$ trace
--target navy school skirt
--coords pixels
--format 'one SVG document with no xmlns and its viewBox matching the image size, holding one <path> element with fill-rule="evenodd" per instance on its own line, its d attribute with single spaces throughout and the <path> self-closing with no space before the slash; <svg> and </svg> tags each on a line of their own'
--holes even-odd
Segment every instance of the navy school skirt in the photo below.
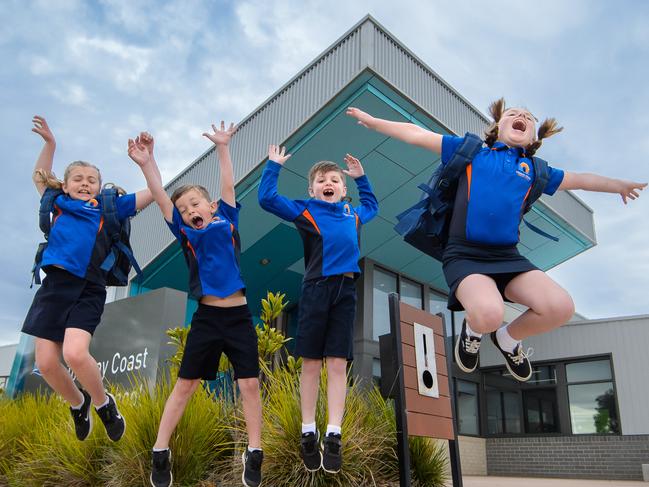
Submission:
<svg viewBox="0 0 649 487">
<path fill-rule="evenodd" d="M 504 295 L 504 290 L 511 280 L 522 273 L 539 269 L 526 258 L 519 253 L 516 244 L 503 246 L 479 244 L 458 238 L 450 238 L 443 255 L 443 270 L 446 281 L 449 288 L 448 309 L 454 311 L 463 311 L 464 308 L 455 295 L 457 289 L 462 280 L 466 277 L 473 274 L 480 274 L 489 276 L 494 280 L 504 300 L 510 302 Z"/>
</svg>

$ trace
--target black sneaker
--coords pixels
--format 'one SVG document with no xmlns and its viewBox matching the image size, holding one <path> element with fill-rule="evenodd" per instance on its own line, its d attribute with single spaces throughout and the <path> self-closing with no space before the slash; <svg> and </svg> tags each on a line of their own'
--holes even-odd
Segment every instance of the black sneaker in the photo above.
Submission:
<svg viewBox="0 0 649 487">
<path fill-rule="evenodd" d="M 83 441 L 88 437 L 92 430 L 93 423 L 92 422 L 92 414 L 90 410 L 91 402 L 90 395 L 85 390 L 81 389 L 84 401 L 80 409 L 69 408 L 74 422 L 75 432 L 78 440 Z"/>
<path fill-rule="evenodd" d="M 468 335 L 466 329 L 466 320 L 463 320 L 461 332 L 456 341 L 455 348 L 455 356 L 456 362 L 460 369 L 467 373 L 471 373 L 476 369 L 478 362 L 478 354 L 481 342 L 481 338 Z"/>
<path fill-rule="evenodd" d="M 306 469 L 311 472 L 315 472 L 320 468 L 322 461 L 322 456 L 320 450 L 320 446 L 318 442 L 318 435 L 314 432 L 309 432 L 307 433 L 303 433 L 301 439 L 301 455 Z"/>
<path fill-rule="evenodd" d="M 262 477 L 261 472 L 261 468 L 263 460 L 263 452 L 260 450 L 249 451 L 247 447 L 242 456 L 243 469 L 242 478 L 243 485 L 247 487 L 258 487 L 261 483 Z"/>
<path fill-rule="evenodd" d="M 322 466 L 325 471 L 329 473 L 336 473 L 340 471 L 342 463 L 342 443 L 340 434 L 331 433 L 324 437 L 323 443 Z"/>
<path fill-rule="evenodd" d="M 499 344 L 498 344 L 496 332 L 491 332 L 491 338 L 496 347 L 502 354 L 505 358 L 505 363 L 507 368 L 513 377 L 519 381 L 524 382 L 530 379 L 532 375 L 532 367 L 527 355 L 522 348 L 522 343 L 519 343 L 515 348 L 513 352 L 509 352 L 500 348 Z"/>
<path fill-rule="evenodd" d="M 150 476 L 150 484 L 154 487 L 170 487 L 173 482 L 173 477 L 171 471 L 171 455 L 170 448 L 162 451 L 152 451 L 152 470 Z"/>
<path fill-rule="evenodd" d="M 120 414 L 117 408 L 115 400 L 112 394 L 106 393 L 109 403 L 95 410 L 104 424 L 108 437 L 113 441 L 118 441 L 123 435 L 125 431 L 126 425 L 124 418 Z"/>
</svg>

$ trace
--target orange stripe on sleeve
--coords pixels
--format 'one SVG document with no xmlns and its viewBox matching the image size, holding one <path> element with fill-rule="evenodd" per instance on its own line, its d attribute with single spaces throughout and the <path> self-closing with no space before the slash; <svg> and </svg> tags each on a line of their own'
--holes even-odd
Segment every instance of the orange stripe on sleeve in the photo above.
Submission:
<svg viewBox="0 0 649 487">
<path fill-rule="evenodd" d="M 313 217 L 308 210 L 309 209 L 305 209 L 302 214 L 315 228 L 318 234 L 320 234 L 321 233 L 318 226 L 315 221 Z"/>
<path fill-rule="evenodd" d="M 467 180 L 467 200 L 470 200 L 470 195 L 472 176 L 472 163 L 468 164 L 466 168 Z"/>
</svg>

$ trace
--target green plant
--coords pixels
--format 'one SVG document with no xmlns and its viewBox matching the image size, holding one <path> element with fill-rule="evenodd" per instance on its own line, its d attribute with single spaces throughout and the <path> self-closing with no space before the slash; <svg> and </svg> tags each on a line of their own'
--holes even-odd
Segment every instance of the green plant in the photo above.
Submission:
<svg viewBox="0 0 649 487">
<path fill-rule="evenodd" d="M 281 332 L 277 331 L 273 324 L 287 305 L 288 301 L 284 302 L 285 294 L 268 292 L 266 299 L 261 299 L 262 309 L 260 316 L 263 325 L 256 327 L 258 339 L 258 348 L 259 358 L 261 362 L 269 362 L 272 358 L 291 338 L 285 338 Z"/>
<path fill-rule="evenodd" d="M 413 487 L 433 487 L 444 486 L 449 479 L 449 470 L 447 452 L 442 442 L 433 439 L 422 437 L 409 437 L 409 445 L 412 475 L 413 479 Z"/>
</svg>

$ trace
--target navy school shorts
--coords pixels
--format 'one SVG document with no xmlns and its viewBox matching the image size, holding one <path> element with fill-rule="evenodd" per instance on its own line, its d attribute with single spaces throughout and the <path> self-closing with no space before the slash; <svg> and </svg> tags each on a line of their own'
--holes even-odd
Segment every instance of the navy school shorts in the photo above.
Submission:
<svg viewBox="0 0 649 487">
<path fill-rule="evenodd" d="M 63 342 L 66 328 L 77 328 L 86 331 L 92 335 L 100 322 L 104 307 L 106 296 L 106 287 L 102 285 L 76 276 L 61 268 L 49 266 L 46 271 L 47 275 L 35 295 L 31 306 L 26 317 L 21 331 L 27 334 L 56 342 Z"/>
<path fill-rule="evenodd" d="M 353 359 L 353 330 L 356 307 L 356 286 L 353 278 L 336 275 L 303 281 L 302 292 L 299 303 L 298 318 L 298 324 L 295 342 L 295 355 L 306 358 L 315 359 L 321 359 L 325 357 L 333 357 Z"/>
<path fill-rule="evenodd" d="M 178 376 L 184 379 L 192 380 L 196 379 L 215 380 L 221 355 L 224 352 L 234 368 L 235 379 L 258 378 L 259 374 L 257 335 L 252 320 L 252 315 L 247 305 L 231 307 L 219 307 L 200 304 L 193 316 Z"/>
<path fill-rule="evenodd" d="M 480 274 L 488 276 L 494 280 L 501 295 L 506 302 L 512 302 L 506 298 L 504 293 L 508 283 L 521 273 L 539 269 L 526 258 L 519 253 L 516 245 L 502 246 L 487 245 L 474 243 L 462 239 L 450 238 L 444 251 L 443 260 L 443 270 L 446 281 L 449 287 L 448 309 L 454 311 L 461 311 L 465 309 L 455 295 L 458 287 L 462 280 L 472 274 Z"/>
</svg>

